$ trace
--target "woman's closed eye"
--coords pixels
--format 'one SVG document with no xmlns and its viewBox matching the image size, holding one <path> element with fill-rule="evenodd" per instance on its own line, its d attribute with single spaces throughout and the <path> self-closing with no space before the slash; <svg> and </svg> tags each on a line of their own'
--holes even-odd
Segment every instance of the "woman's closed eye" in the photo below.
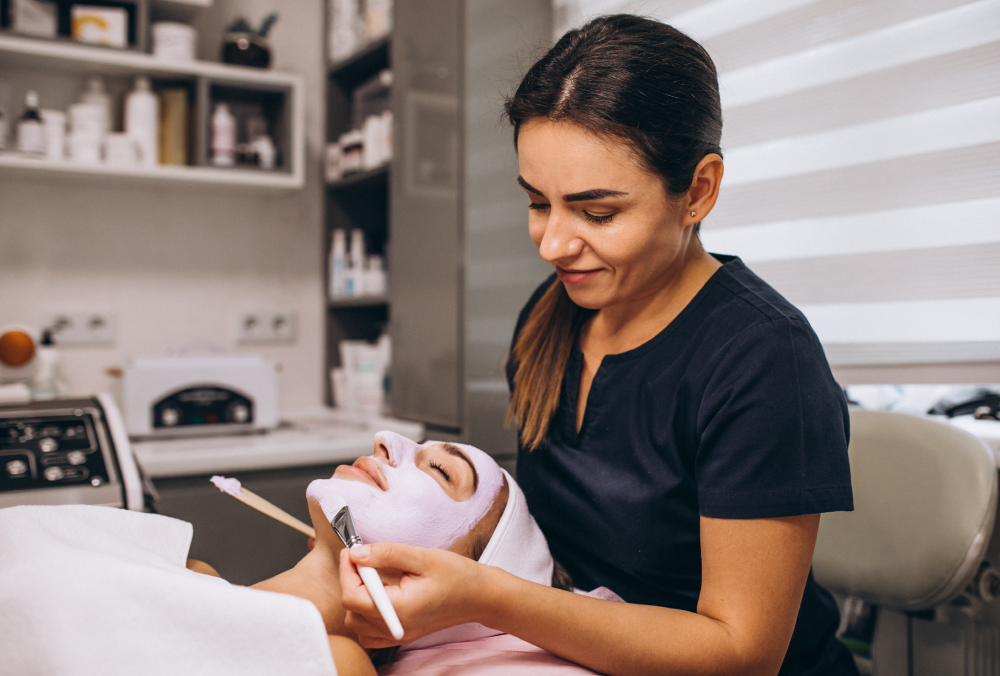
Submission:
<svg viewBox="0 0 1000 676">
<path fill-rule="evenodd" d="M 442 465 L 434 461 L 430 461 L 429 464 L 430 467 L 438 472 L 443 476 L 446 481 L 451 482 L 452 476 L 448 470 Z"/>
<path fill-rule="evenodd" d="M 533 202 L 529 202 L 529 207 L 528 205 L 529 210 L 541 210 L 548 209 L 551 205 L 547 203 Z"/>
<path fill-rule="evenodd" d="M 589 221 L 596 224 L 605 224 L 611 222 L 615 214 L 613 213 L 604 215 L 600 215 L 592 214 L 586 211 L 581 212 L 585 218 Z"/>
</svg>

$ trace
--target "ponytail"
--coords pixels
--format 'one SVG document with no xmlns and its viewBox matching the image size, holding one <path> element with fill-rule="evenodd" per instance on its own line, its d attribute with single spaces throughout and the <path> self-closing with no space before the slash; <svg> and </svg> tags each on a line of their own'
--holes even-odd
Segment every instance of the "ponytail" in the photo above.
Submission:
<svg viewBox="0 0 1000 676">
<path fill-rule="evenodd" d="M 538 449 L 546 437 L 550 421 L 558 408 L 568 361 L 583 324 L 595 312 L 580 307 L 570 299 L 562 282 L 557 279 L 543 295 L 531 311 L 517 338 L 509 359 L 514 368 L 513 389 L 506 420 L 507 424 L 515 422 L 519 430 L 520 444 L 530 450 Z"/>
</svg>

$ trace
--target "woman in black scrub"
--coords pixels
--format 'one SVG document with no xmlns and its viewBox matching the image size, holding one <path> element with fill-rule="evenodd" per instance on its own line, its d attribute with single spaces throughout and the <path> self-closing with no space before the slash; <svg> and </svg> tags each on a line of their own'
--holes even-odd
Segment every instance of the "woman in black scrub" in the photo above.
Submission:
<svg viewBox="0 0 1000 676">
<path fill-rule="evenodd" d="M 406 632 L 407 642 L 448 626 L 474 621 L 511 634 L 605 674 L 857 674 L 852 657 L 834 636 L 840 616 L 830 595 L 813 581 L 809 570 L 821 512 L 852 509 L 846 405 L 815 335 L 802 314 L 734 257 L 706 253 L 697 230 L 716 202 L 723 173 L 720 143 L 722 122 L 715 65 L 699 45 L 673 28 L 651 20 L 620 14 L 601 18 L 568 33 L 527 73 L 505 110 L 514 128 L 521 184 L 528 198 L 530 235 L 556 273 L 539 287 L 520 315 L 509 361 L 510 413 L 519 430 L 518 480 L 553 552 L 581 588 L 609 587 L 629 603 L 618 604 L 535 585 L 457 555 L 389 544 L 353 549 L 344 560 L 410 573 L 389 591 Z M 366 648 L 394 644 L 351 566 L 343 565 L 344 604 Z"/>
</svg>

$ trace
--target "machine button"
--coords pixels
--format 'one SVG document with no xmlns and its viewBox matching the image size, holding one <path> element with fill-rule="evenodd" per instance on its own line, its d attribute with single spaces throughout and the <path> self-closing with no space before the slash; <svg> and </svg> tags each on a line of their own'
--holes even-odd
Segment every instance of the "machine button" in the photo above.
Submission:
<svg viewBox="0 0 1000 676">
<path fill-rule="evenodd" d="M 85 454 L 80 451 L 72 451 L 66 454 L 66 458 L 67 462 L 71 465 L 80 465 L 85 463 L 87 459 Z"/>
<path fill-rule="evenodd" d="M 244 404 L 236 404 L 230 408 L 230 417 L 233 422 L 242 423 L 247 422 L 249 415 L 249 410 Z"/>
<path fill-rule="evenodd" d="M 44 452 L 52 452 L 57 450 L 59 446 L 57 440 L 47 437 L 40 440 L 39 443 L 39 448 Z"/>
<path fill-rule="evenodd" d="M 92 486 L 97 487 L 103 484 L 103 479 L 100 477 L 93 477 L 90 482 Z"/>
<path fill-rule="evenodd" d="M 64 471 L 60 467 L 56 466 L 52 466 L 45 469 L 44 474 L 45 478 L 49 481 L 58 481 L 64 478 Z"/>
<path fill-rule="evenodd" d="M 5 464 L 8 476 L 17 477 L 25 475 L 28 470 L 28 464 L 21 460 L 13 460 Z"/>
<path fill-rule="evenodd" d="M 179 412 L 173 408 L 164 408 L 161 412 L 161 423 L 165 426 L 171 427 L 177 425 L 180 420 Z"/>
</svg>

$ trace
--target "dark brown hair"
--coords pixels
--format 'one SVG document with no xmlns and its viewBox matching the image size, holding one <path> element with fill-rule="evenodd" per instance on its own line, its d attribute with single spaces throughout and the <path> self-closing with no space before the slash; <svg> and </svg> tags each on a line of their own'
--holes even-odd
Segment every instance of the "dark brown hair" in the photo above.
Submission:
<svg viewBox="0 0 1000 676">
<path fill-rule="evenodd" d="M 709 153 L 721 154 L 722 117 L 716 69 L 709 55 L 699 44 L 676 29 L 652 19 L 623 14 L 599 17 L 563 36 L 525 75 L 513 96 L 506 101 L 505 113 L 514 130 L 515 147 L 521 126 L 532 119 L 566 120 L 581 125 L 601 137 L 627 144 L 647 170 L 661 177 L 667 197 L 676 198 L 688 192 L 698 163 Z M 516 421 L 522 445 L 533 451 L 544 442 L 550 420 L 557 410 L 568 357 L 584 323 L 593 313 L 572 303 L 561 281 L 555 281 L 533 308 L 515 343 L 510 358 L 513 374 L 513 391 L 508 411 L 508 421 Z"/>
</svg>

